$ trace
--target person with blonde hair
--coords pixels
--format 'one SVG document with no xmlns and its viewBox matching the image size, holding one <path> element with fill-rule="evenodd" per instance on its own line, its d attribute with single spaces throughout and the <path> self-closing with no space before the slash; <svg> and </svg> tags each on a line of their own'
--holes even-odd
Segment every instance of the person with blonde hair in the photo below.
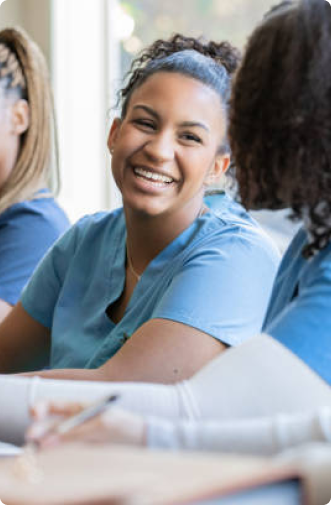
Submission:
<svg viewBox="0 0 331 505">
<path fill-rule="evenodd" d="M 18 300 L 22 290 L 40 260 L 50 246 L 69 225 L 67 217 L 55 201 L 49 188 L 54 187 L 56 193 L 59 181 L 56 134 L 52 96 L 46 62 L 39 48 L 21 28 L 8 28 L 0 31 L 0 132 L 1 136 L 0 155 L 0 321 L 9 313 Z"/>
</svg>

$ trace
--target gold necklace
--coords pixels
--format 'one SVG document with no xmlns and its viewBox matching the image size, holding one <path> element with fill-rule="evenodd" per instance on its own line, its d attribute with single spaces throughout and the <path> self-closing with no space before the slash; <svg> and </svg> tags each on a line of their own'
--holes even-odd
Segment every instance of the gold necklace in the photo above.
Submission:
<svg viewBox="0 0 331 505">
<path fill-rule="evenodd" d="M 207 211 L 208 207 L 203 203 L 197 216 L 198 219 L 200 217 Z"/>
<path fill-rule="evenodd" d="M 133 266 L 131 256 L 129 250 L 128 244 L 126 245 L 127 255 L 127 259 L 129 268 L 132 273 L 139 283 L 142 274 L 139 275 L 135 270 Z"/>
<path fill-rule="evenodd" d="M 129 250 L 128 244 L 126 244 L 127 256 L 128 265 L 131 272 L 137 280 L 139 282 L 141 278 L 142 274 L 139 275 L 135 270 L 133 266 L 132 259 Z M 197 218 L 201 217 L 203 213 L 207 210 L 207 208 L 205 204 L 202 204 L 202 205 L 197 216 Z"/>
</svg>

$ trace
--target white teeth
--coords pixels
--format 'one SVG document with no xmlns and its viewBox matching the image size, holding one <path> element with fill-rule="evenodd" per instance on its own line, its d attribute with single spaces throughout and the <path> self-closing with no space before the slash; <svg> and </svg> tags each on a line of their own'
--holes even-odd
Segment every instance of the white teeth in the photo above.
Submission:
<svg viewBox="0 0 331 505">
<path fill-rule="evenodd" d="M 135 174 L 139 176 L 139 175 L 145 178 L 155 181 L 165 183 L 169 183 L 173 182 L 173 179 L 167 176 L 153 172 L 148 171 L 142 168 L 136 167 L 134 170 Z"/>
</svg>

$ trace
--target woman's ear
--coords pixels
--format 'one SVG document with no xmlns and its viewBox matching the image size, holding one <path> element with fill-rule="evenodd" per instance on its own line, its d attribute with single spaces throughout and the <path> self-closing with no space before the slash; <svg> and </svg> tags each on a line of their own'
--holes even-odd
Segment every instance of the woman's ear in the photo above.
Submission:
<svg viewBox="0 0 331 505">
<path fill-rule="evenodd" d="M 219 181 L 226 172 L 229 167 L 230 163 L 230 154 L 219 154 L 216 158 L 212 170 L 208 173 L 206 177 L 205 184 L 207 186 L 215 184 Z"/>
<path fill-rule="evenodd" d="M 115 146 L 116 141 L 121 124 L 121 119 L 119 118 L 115 118 L 112 124 L 109 132 L 107 145 L 108 145 L 109 152 L 112 154 L 113 151 Z"/>
<path fill-rule="evenodd" d="M 20 99 L 12 104 L 12 108 L 11 112 L 12 116 L 12 122 L 13 132 L 18 135 L 22 135 L 29 128 L 30 122 L 30 108 L 28 102 L 24 99 Z"/>
</svg>

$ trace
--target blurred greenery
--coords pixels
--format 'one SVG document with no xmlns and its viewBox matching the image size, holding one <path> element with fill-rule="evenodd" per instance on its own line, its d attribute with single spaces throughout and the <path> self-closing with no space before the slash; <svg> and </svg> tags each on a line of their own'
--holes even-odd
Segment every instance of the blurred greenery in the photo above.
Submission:
<svg viewBox="0 0 331 505">
<path fill-rule="evenodd" d="M 264 13 L 278 0 L 168 0 L 164 1 L 158 0 L 121 0 L 121 4 L 127 13 L 135 19 L 135 29 L 133 34 L 135 51 L 130 46 L 129 41 L 124 41 L 122 45 L 122 72 L 126 71 L 135 52 L 158 38 L 166 38 L 177 32 L 192 36 L 202 36 L 207 39 L 222 40 L 228 40 L 240 48 L 244 46 L 249 34 L 262 18 Z"/>
</svg>

